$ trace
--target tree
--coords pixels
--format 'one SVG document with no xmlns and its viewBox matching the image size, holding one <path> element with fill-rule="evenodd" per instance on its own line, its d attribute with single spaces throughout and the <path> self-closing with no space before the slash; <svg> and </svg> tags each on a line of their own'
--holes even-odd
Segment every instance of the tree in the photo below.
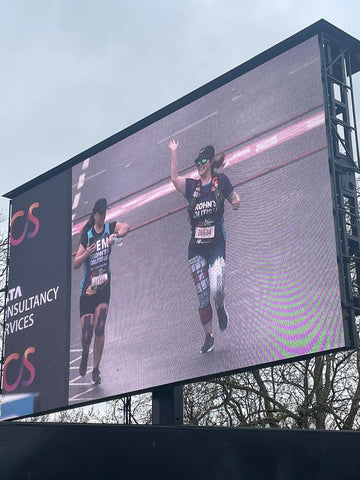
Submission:
<svg viewBox="0 0 360 480">
<path fill-rule="evenodd" d="M 64 410 L 59 412 L 40 415 L 33 417 L 28 417 L 21 420 L 27 422 L 49 422 L 72 423 L 93 423 L 116 424 L 132 423 L 133 424 L 151 424 L 151 393 L 146 394 L 131 396 L 131 407 L 130 419 L 126 412 L 126 407 L 130 397 L 112 400 L 100 404 L 83 407 L 77 407 Z"/>
<path fill-rule="evenodd" d="M 219 378 L 209 382 L 189 385 L 185 387 L 184 398 L 184 414 L 185 422 L 191 425 L 210 425 L 285 428 L 328 429 L 360 429 L 359 403 L 360 399 L 360 349 L 356 351 L 333 353 L 294 363 L 290 363 L 245 373 Z"/>
</svg>

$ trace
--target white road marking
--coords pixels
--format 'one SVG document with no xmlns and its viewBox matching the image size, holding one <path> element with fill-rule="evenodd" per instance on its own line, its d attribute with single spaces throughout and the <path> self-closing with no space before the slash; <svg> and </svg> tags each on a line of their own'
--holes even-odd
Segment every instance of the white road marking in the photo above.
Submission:
<svg viewBox="0 0 360 480">
<path fill-rule="evenodd" d="M 88 402 L 94 402 L 94 400 L 97 400 L 93 397 L 85 397 L 81 399 L 82 401 L 86 402 L 90 401 Z M 69 399 L 70 402 L 72 399 Z"/>
<path fill-rule="evenodd" d="M 301 70 L 308 67 L 313 64 L 318 63 L 319 63 L 319 59 L 317 58 L 313 58 L 315 59 L 311 60 L 304 64 L 294 69 L 289 71 L 288 75 L 292 75 L 297 73 Z"/>
<path fill-rule="evenodd" d="M 88 168 L 89 164 L 90 158 L 86 158 L 88 159 L 85 159 L 82 165 L 82 166 L 83 171 L 84 169 Z"/>
<path fill-rule="evenodd" d="M 92 387 L 88 389 L 83 392 L 81 392 L 78 394 L 70 398 L 69 397 L 69 401 L 73 401 L 85 394 L 90 392 L 94 390 L 96 387 L 97 386 L 92 386 Z"/>
<path fill-rule="evenodd" d="M 69 387 L 74 387 L 83 386 L 87 387 L 89 386 L 89 382 L 85 383 L 74 383 L 70 382 L 69 385 Z"/>
<path fill-rule="evenodd" d="M 80 199 L 81 194 L 80 193 L 79 191 L 74 197 L 72 208 L 72 210 L 74 210 L 78 207 Z"/>
<path fill-rule="evenodd" d="M 169 136 L 158 141 L 157 143 L 160 144 L 168 140 L 173 138 L 177 135 L 191 128 L 196 125 L 197 125 L 206 120 L 218 114 L 218 111 L 215 111 L 208 115 L 191 124 L 184 128 L 175 132 Z"/>
<path fill-rule="evenodd" d="M 87 181 L 96 177 L 101 174 L 105 173 L 106 172 L 105 168 L 104 170 L 102 170 L 92 175 L 87 177 L 86 180 Z"/>
<path fill-rule="evenodd" d="M 73 384 L 78 380 L 82 380 L 83 378 L 84 377 L 79 375 L 68 382 L 70 383 L 68 384 Z M 87 373 L 91 372 L 92 368 L 88 366 L 86 374 L 89 374 Z"/>
<path fill-rule="evenodd" d="M 85 182 L 85 175 L 86 177 L 85 173 L 80 175 L 78 180 L 77 189 L 78 189 L 82 188 Z"/>
</svg>

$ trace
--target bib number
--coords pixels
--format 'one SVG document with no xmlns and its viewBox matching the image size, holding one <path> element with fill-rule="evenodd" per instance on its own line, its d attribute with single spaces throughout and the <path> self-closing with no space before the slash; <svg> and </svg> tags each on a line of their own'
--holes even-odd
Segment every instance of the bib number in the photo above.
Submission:
<svg viewBox="0 0 360 480">
<path fill-rule="evenodd" d="M 103 273 L 92 277 L 91 280 L 91 286 L 96 289 L 97 288 L 104 284 L 108 279 L 108 275 L 107 273 Z"/>
<path fill-rule="evenodd" d="M 197 226 L 195 229 L 195 239 L 200 240 L 206 240 L 213 239 L 215 235 L 215 225 L 211 225 L 213 226 L 207 226 L 201 227 Z"/>
</svg>

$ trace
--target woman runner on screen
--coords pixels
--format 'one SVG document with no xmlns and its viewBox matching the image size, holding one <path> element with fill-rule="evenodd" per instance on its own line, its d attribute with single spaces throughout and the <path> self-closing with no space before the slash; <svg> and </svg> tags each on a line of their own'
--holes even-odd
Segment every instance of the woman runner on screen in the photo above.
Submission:
<svg viewBox="0 0 360 480">
<path fill-rule="evenodd" d="M 199 176 L 199 180 L 183 177 L 178 174 L 177 153 L 179 142 L 171 140 L 168 145 L 171 152 L 171 179 L 176 189 L 185 196 L 189 203 L 188 209 L 191 228 L 191 234 L 188 249 L 188 256 L 191 273 L 197 291 L 200 320 L 205 334 L 205 341 L 199 353 L 209 353 L 214 347 L 213 323 L 212 319 L 213 315 L 210 300 L 211 295 L 215 303 L 219 327 L 222 331 L 226 329 L 228 322 L 228 314 L 224 305 L 225 291 L 224 273 L 225 269 L 225 234 L 223 216 L 225 198 L 230 202 L 234 210 L 238 210 L 240 203 L 240 197 L 234 190 L 229 179 L 226 175 L 216 172 L 224 164 L 224 156 L 215 161 L 215 150 L 213 146 L 209 145 L 203 148 L 195 160 Z"/>
<path fill-rule="evenodd" d="M 103 351 L 105 336 L 105 324 L 109 307 L 110 293 L 110 282 L 111 278 L 109 264 L 112 243 L 115 238 L 126 236 L 130 229 L 128 224 L 117 222 L 105 223 L 107 204 L 106 198 L 101 198 L 96 201 L 89 219 L 82 229 L 80 236 L 80 243 L 74 259 L 74 268 L 78 269 L 83 265 L 83 275 L 81 283 L 80 300 L 80 312 L 82 355 L 79 370 L 80 376 L 85 376 L 87 372 L 88 355 L 93 335 L 94 333 L 92 382 L 99 385 L 101 381 L 99 366 Z"/>
</svg>

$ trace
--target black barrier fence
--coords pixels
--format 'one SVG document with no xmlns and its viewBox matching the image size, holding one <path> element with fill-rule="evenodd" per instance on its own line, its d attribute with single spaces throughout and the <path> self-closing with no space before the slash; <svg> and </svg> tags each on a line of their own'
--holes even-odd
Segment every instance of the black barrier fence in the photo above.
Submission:
<svg viewBox="0 0 360 480">
<path fill-rule="evenodd" d="M 0 427 L 0 467 L 1 477 L 7 480 L 52 479 L 74 479 L 79 480 L 128 478 L 135 479 L 153 478 L 158 480 L 211 479 L 257 479 L 273 479 L 278 480 L 303 479 L 359 479 L 360 461 L 358 453 L 360 446 L 360 433 L 351 431 L 324 431 L 216 428 L 100 425 L 86 424 L 2 423 Z"/>
</svg>

